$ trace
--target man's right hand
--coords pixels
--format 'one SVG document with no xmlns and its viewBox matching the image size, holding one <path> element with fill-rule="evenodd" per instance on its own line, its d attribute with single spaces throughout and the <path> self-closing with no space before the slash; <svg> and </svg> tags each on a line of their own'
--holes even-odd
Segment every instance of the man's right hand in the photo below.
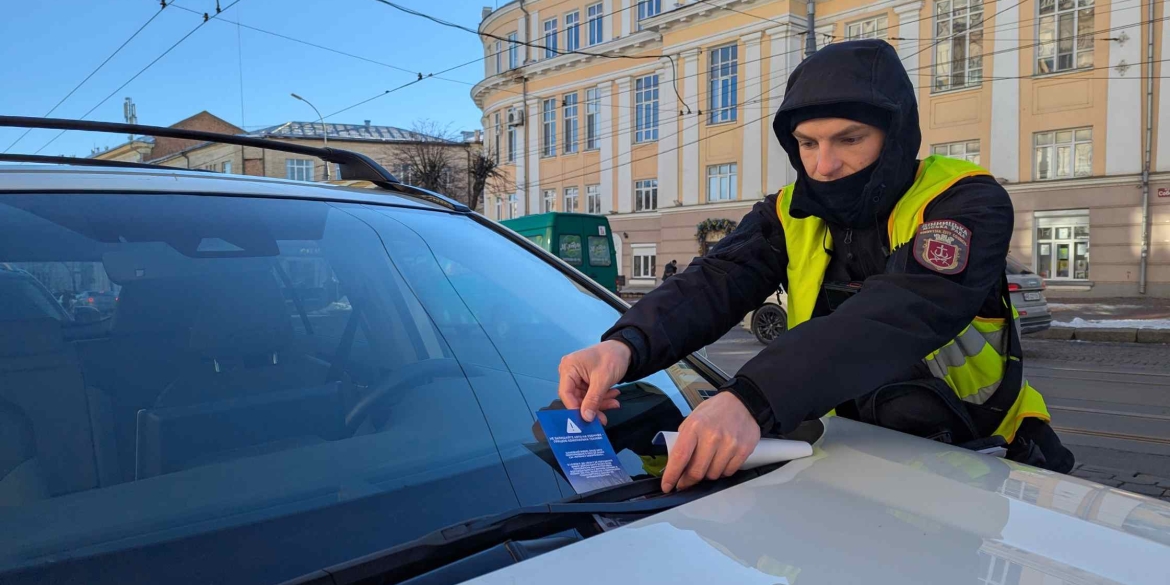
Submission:
<svg viewBox="0 0 1170 585">
<path fill-rule="evenodd" d="M 582 418 L 588 422 L 599 416 L 602 424 L 607 424 L 607 418 L 603 411 L 621 407 L 616 397 L 621 393 L 612 387 L 626 375 L 631 357 L 631 349 L 621 342 L 609 340 L 575 352 L 562 358 L 559 368 L 558 396 L 568 409 L 580 409 Z"/>
</svg>

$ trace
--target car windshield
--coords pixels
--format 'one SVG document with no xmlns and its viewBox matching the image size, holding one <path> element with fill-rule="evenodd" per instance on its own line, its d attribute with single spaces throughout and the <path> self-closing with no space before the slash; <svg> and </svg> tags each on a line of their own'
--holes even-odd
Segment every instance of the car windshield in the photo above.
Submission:
<svg viewBox="0 0 1170 585">
<path fill-rule="evenodd" d="M 593 343 L 618 316 L 618 311 L 533 253 L 462 214 L 321 201 L 178 195 L 28 195 L 0 195 L 0 336 L 0 582 L 173 583 L 277 582 L 404 542 L 455 522 L 573 496 L 539 433 L 533 412 L 556 406 L 557 366 L 562 355 Z M 685 363 L 624 387 L 622 415 L 611 418 L 608 433 L 628 473 L 645 477 L 655 454 L 648 444 L 655 431 L 674 428 L 712 386 Z"/>
</svg>

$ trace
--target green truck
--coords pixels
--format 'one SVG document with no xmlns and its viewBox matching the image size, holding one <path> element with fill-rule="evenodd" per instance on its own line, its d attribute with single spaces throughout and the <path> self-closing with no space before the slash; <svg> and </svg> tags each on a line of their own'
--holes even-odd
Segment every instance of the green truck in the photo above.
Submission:
<svg viewBox="0 0 1170 585">
<path fill-rule="evenodd" d="M 566 262 L 611 291 L 616 293 L 618 284 L 617 262 L 608 219 L 603 216 L 587 214 L 551 212 L 501 221 L 501 224 L 513 230 Z"/>
</svg>

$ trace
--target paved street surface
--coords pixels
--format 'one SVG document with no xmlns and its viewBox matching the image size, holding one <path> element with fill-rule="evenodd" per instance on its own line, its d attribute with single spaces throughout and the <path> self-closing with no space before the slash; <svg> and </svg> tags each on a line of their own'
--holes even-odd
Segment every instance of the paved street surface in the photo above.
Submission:
<svg viewBox="0 0 1170 585">
<path fill-rule="evenodd" d="M 1095 343 L 1025 339 L 1026 377 L 1045 395 L 1058 433 L 1077 457 L 1078 465 L 1073 474 L 1093 481 L 1170 501 L 1170 345 Z M 747 330 L 737 327 L 706 350 L 713 363 L 732 374 L 763 348 Z"/>
</svg>

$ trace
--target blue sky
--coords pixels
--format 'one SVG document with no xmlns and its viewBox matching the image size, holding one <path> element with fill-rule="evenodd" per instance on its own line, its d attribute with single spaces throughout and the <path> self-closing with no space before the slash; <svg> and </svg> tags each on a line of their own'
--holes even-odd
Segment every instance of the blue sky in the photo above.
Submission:
<svg viewBox="0 0 1170 585">
<path fill-rule="evenodd" d="M 296 91 L 327 115 L 414 79 L 415 75 L 211 20 L 85 119 L 122 122 L 124 97 L 133 97 L 140 124 L 166 126 L 204 110 L 249 130 L 290 120 L 316 120 L 312 108 L 288 95 Z M 0 114 L 42 116 L 159 9 L 157 0 L 59 0 L 21 3 L 21 9 L 6 11 L 0 26 L 0 74 L 5 90 L 0 92 Z M 372 0 L 242 0 L 219 17 L 425 74 L 482 57 L 482 46 L 474 35 L 404 14 Z M 382 124 L 409 128 L 414 120 L 431 119 L 458 130 L 478 128 L 480 114 L 470 97 L 470 85 L 430 79 L 335 116 L 329 122 Z M 167 8 L 111 61 L 53 113 L 53 117 L 78 118 L 199 24 L 201 17 L 172 6 Z M 484 5 L 495 6 L 496 0 L 398 0 L 400 4 L 475 28 Z M 125 140 L 121 135 L 68 132 L 40 154 L 87 156 L 93 147 L 112 146 Z M 58 131 L 34 130 L 9 152 L 32 153 L 51 139 Z M 473 84 L 483 77 L 481 61 L 443 76 Z M 177 0 L 177 6 L 214 13 L 216 0 Z M 9 146 L 24 130 L 0 128 L 0 151 Z M 241 113 L 241 54 L 244 99 Z"/>
</svg>

